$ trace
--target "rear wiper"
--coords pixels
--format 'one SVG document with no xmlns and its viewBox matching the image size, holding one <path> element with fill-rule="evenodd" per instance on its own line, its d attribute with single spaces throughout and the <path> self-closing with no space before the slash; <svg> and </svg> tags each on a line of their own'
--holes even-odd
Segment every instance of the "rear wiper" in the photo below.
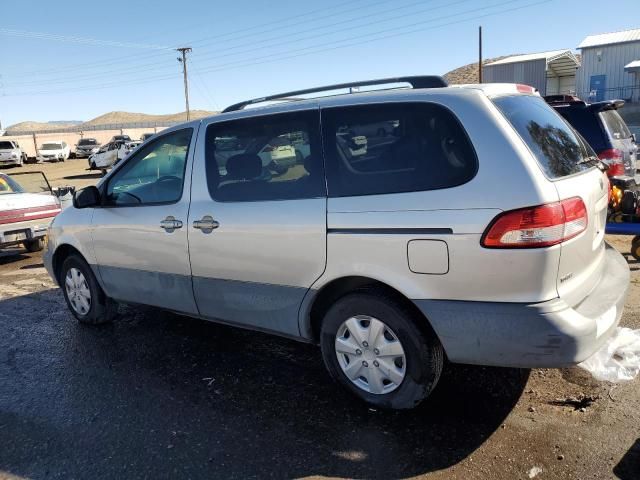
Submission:
<svg viewBox="0 0 640 480">
<path fill-rule="evenodd" d="M 601 163 L 601 160 L 596 156 L 588 156 L 577 162 L 576 161 L 576 165 L 579 165 L 591 163 Z"/>
</svg>

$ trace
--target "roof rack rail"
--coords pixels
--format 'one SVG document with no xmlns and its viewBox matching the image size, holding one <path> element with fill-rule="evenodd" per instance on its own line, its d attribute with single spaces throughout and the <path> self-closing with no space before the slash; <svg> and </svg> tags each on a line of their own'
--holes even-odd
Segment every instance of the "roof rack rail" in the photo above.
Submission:
<svg viewBox="0 0 640 480">
<path fill-rule="evenodd" d="M 305 99 L 291 98 L 302 95 L 347 88 L 351 88 L 398 83 L 409 83 L 414 89 L 447 87 L 448 83 L 440 76 L 431 75 L 433 76 L 417 76 L 397 77 L 346 83 L 324 86 L 289 92 L 248 100 L 234 104 L 224 109 L 222 113 L 241 110 L 250 105 L 275 100 L 282 100 L 293 101 Z"/>
</svg>

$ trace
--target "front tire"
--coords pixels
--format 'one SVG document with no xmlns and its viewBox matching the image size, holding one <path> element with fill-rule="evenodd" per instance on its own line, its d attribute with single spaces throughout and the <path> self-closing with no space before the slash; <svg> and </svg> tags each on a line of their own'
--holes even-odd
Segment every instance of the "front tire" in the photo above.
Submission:
<svg viewBox="0 0 640 480">
<path fill-rule="evenodd" d="M 337 301 L 326 314 L 321 327 L 321 346 L 324 362 L 331 376 L 357 397 L 376 407 L 394 409 L 412 409 L 428 396 L 435 387 L 442 372 L 444 355 L 441 344 L 428 325 L 420 329 L 416 323 L 425 320 L 417 317 L 408 307 L 383 291 L 369 290 L 346 295 Z"/>
<path fill-rule="evenodd" d="M 74 254 L 69 256 L 63 263 L 59 276 L 59 280 L 66 303 L 73 316 L 81 323 L 95 325 L 111 322 L 117 313 L 117 303 L 105 295 L 97 281 L 90 267 L 82 257 Z"/>
</svg>

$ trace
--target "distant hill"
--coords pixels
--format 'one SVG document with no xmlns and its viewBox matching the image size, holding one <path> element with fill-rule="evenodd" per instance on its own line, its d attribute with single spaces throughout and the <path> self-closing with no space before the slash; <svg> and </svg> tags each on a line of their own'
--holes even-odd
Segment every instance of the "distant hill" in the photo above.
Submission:
<svg viewBox="0 0 640 480">
<path fill-rule="evenodd" d="M 96 126 L 114 124 L 122 124 L 142 122 L 179 122 L 186 121 L 186 112 L 161 115 L 155 115 L 140 113 L 114 111 L 99 116 L 86 122 L 67 122 L 63 121 L 41 122 L 37 122 L 27 121 L 6 127 L 6 135 L 14 135 L 26 132 L 36 131 L 40 132 L 75 126 L 80 130 L 83 125 L 92 126 Z M 196 119 L 214 115 L 218 112 L 199 110 L 191 110 L 190 115 L 191 119 Z"/>
<path fill-rule="evenodd" d="M 186 112 L 182 112 L 173 114 L 156 115 L 140 113 L 135 113 L 118 111 L 114 111 L 99 116 L 84 123 L 84 125 L 100 125 L 122 123 L 149 122 L 177 121 L 176 122 L 186 121 Z M 218 112 L 214 112 L 201 110 L 190 110 L 190 119 L 197 119 L 213 115 Z"/>
<path fill-rule="evenodd" d="M 474 62 L 455 69 L 448 72 L 444 75 L 445 80 L 451 85 L 460 84 L 473 84 L 478 83 L 479 79 L 478 74 L 478 62 Z M 519 54 L 511 54 L 513 55 L 501 56 L 487 59 L 483 59 L 483 65 L 495 61 L 505 58 L 509 56 L 517 55 Z"/>
</svg>

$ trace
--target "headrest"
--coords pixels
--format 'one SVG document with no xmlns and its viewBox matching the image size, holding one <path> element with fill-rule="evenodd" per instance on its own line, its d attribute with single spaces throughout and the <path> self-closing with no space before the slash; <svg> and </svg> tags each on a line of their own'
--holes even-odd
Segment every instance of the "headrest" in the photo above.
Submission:
<svg viewBox="0 0 640 480">
<path fill-rule="evenodd" d="M 303 164 L 305 169 L 309 175 L 313 175 L 315 170 L 317 170 L 319 166 L 317 163 L 317 159 L 314 155 L 310 155 L 304 158 L 304 162 Z"/>
<path fill-rule="evenodd" d="M 255 154 L 239 154 L 231 157 L 227 160 L 226 168 L 228 177 L 235 179 L 248 180 L 260 177 L 262 173 L 262 162 L 260 157 Z"/>
</svg>

